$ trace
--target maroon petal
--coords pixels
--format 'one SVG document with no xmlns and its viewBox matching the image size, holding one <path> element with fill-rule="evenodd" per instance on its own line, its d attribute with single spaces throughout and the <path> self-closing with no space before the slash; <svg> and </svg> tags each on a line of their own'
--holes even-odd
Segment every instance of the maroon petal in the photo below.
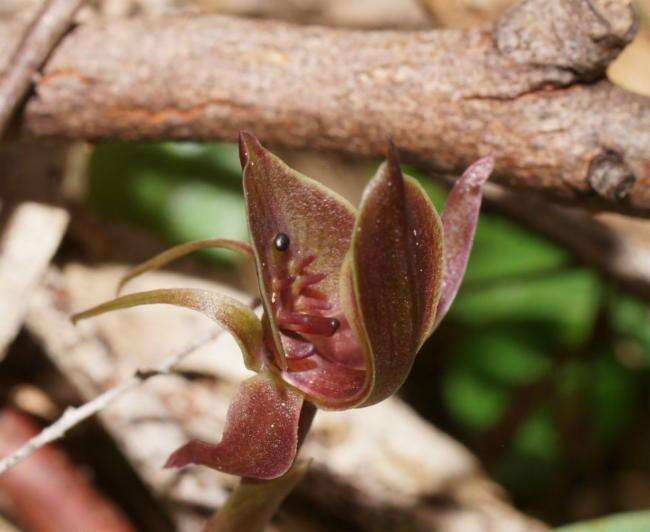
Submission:
<svg viewBox="0 0 650 532">
<path fill-rule="evenodd" d="M 327 188 L 293 170 L 277 157 L 263 148 L 257 139 L 250 134 L 242 133 L 240 137 L 240 155 L 244 169 L 244 189 L 252 241 L 258 269 L 260 289 L 265 309 L 270 321 L 271 331 L 279 358 L 278 365 L 286 370 L 285 353 L 287 348 L 282 342 L 277 320 L 280 315 L 285 317 L 286 327 L 307 335 L 311 329 L 317 334 L 336 332 L 336 326 L 331 326 L 322 319 L 340 314 L 339 279 L 342 263 L 349 248 L 356 212 L 351 204 Z M 305 303 L 306 310 L 292 309 L 299 300 Z M 302 286 L 301 297 L 294 294 L 298 286 Z M 302 326 L 293 322 L 305 322 Z"/>
<path fill-rule="evenodd" d="M 426 194 L 414 180 L 404 179 L 393 151 L 368 186 L 363 198 L 354 232 L 349 270 L 352 295 L 348 300 L 346 313 L 358 337 L 365 338 L 373 364 L 373 379 L 364 404 L 375 403 L 394 393 L 402 384 L 409 372 L 416 353 L 432 325 L 440 291 L 443 264 L 442 223 Z M 350 291 L 343 285 L 342 293 Z"/>
<path fill-rule="evenodd" d="M 442 293 L 437 309 L 435 320 L 436 327 L 446 314 L 455 298 L 465 272 L 474 237 L 482 199 L 482 186 L 492 173 L 494 166 L 494 157 L 486 156 L 470 166 L 456 182 L 447 200 L 442 216 L 444 233 L 445 266 Z"/>
<path fill-rule="evenodd" d="M 260 374 L 242 383 L 228 411 L 226 423 L 221 441 L 216 445 L 197 440 L 191 441 L 174 452 L 169 458 L 165 467 L 181 467 L 191 464 L 204 465 L 225 473 L 259 479 L 271 479 L 281 476 L 291 467 L 296 455 L 299 439 L 301 410 L 303 405 L 302 395 L 284 386 L 269 375 Z"/>
</svg>

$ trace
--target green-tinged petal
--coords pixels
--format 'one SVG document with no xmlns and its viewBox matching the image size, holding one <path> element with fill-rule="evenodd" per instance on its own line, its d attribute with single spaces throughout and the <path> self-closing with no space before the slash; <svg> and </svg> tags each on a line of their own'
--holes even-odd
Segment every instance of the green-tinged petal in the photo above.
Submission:
<svg viewBox="0 0 650 532">
<path fill-rule="evenodd" d="M 226 503 L 205 527 L 204 532 L 262 532 L 284 500 L 304 477 L 309 467 L 309 462 L 296 463 L 286 474 L 273 480 L 262 481 L 243 479 L 240 484 L 230 496 Z"/>
<path fill-rule="evenodd" d="M 346 311 L 358 337 L 364 338 L 371 353 L 373 375 L 371 386 L 364 404 L 372 404 L 389 396 L 399 388 L 409 373 L 416 353 L 433 323 L 435 309 L 439 298 L 443 264 L 442 224 L 427 195 L 413 179 L 404 179 L 395 154 L 391 153 L 365 191 L 354 231 L 351 253 L 350 271 L 353 293 Z M 344 280 L 342 294 L 347 291 Z"/>
<path fill-rule="evenodd" d="M 417 285 L 416 298 L 416 307 L 418 311 L 420 327 L 419 334 L 418 351 L 433 329 L 439 300 L 441 296 L 444 266 L 443 225 L 439 216 L 427 193 L 415 179 L 405 175 L 405 187 L 408 221 L 410 230 L 411 248 L 415 263 L 415 280 Z"/>
<path fill-rule="evenodd" d="M 224 239 L 211 239 L 186 243 L 173 247 L 134 267 L 124 274 L 118 285 L 117 292 L 119 294 L 127 283 L 131 280 L 147 272 L 161 268 L 173 261 L 199 250 L 217 248 L 221 248 L 239 252 L 251 257 L 254 255 L 251 247 L 248 243 L 236 240 Z"/>
<path fill-rule="evenodd" d="M 240 155 L 244 169 L 244 187 L 250 232 L 257 264 L 260 289 L 265 309 L 270 321 L 272 334 L 279 357 L 278 365 L 286 370 L 285 352 L 289 347 L 282 342 L 277 319 L 284 306 L 282 290 L 297 290 L 302 265 L 308 264 L 310 274 L 302 280 L 319 279 L 315 289 L 329 306 L 330 317 L 340 311 L 339 278 L 342 264 L 349 247 L 355 218 L 355 208 L 341 197 L 320 184 L 293 170 L 278 158 L 262 147 L 258 140 L 250 134 L 242 133 L 240 137 Z M 328 317 L 326 311 L 313 313 L 319 318 Z M 293 282 L 293 287 L 286 289 Z"/>
<path fill-rule="evenodd" d="M 494 160 L 493 156 L 487 156 L 472 164 L 456 182 L 448 197 L 442 216 L 442 220 L 444 228 L 445 254 L 445 269 L 442 292 L 435 319 L 435 327 L 443 319 L 455 298 L 464 275 L 472 246 L 482 200 L 482 186 L 492 173 L 494 166 Z"/>
<path fill-rule="evenodd" d="M 228 410 L 226 423 L 221 440 L 215 444 L 197 440 L 190 441 L 175 451 L 169 458 L 165 467 L 183 467 L 190 464 L 203 465 L 225 473 L 256 479 L 273 479 L 285 474 L 293 463 L 302 437 L 301 424 L 304 402 L 303 395 L 291 389 L 269 374 L 260 374 L 243 382 L 240 387 Z M 310 408 L 306 413 L 309 424 L 314 412 Z"/>
<path fill-rule="evenodd" d="M 142 305 L 159 304 L 167 304 L 195 310 L 216 321 L 233 335 L 242 349 L 246 366 L 253 371 L 260 371 L 263 353 L 262 326 L 260 320 L 249 307 L 232 298 L 201 289 L 172 288 L 155 290 L 126 295 L 104 303 L 73 316 L 72 320 L 75 324 L 77 321 L 113 311 Z"/>
</svg>

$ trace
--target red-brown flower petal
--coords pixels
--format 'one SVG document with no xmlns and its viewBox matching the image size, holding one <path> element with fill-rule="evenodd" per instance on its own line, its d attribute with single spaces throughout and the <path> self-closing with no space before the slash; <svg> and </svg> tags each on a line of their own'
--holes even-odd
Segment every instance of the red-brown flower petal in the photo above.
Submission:
<svg viewBox="0 0 650 532">
<path fill-rule="evenodd" d="M 182 467 L 189 464 L 204 465 L 226 473 L 258 479 L 270 479 L 280 477 L 291 467 L 298 449 L 300 416 L 303 403 L 303 396 L 277 382 L 272 376 L 260 374 L 242 383 L 228 411 L 226 423 L 221 441 L 216 445 L 196 440 L 189 442 L 171 455 L 165 467 Z"/>
<path fill-rule="evenodd" d="M 358 337 L 366 337 L 373 361 L 373 379 L 364 404 L 372 404 L 394 393 L 402 384 L 411 368 L 415 355 L 432 324 L 439 295 L 443 268 L 442 225 L 434 207 L 424 192 L 414 180 L 404 179 L 395 154 L 391 153 L 387 162 L 382 165 L 364 194 L 352 242 L 350 272 L 352 278 L 353 294 L 347 310 Z"/>
<path fill-rule="evenodd" d="M 458 291 L 465 272 L 474 237 L 482 200 L 482 186 L 492 173 L 494 166 L 494 160 L 493 156 L 487 156 L 472 164 L 456 182 L 449 195 L 442 216 L 442 221 L 444 229 L 444 237 L 445 265 L 442 292 L 436 314 L 434 327 L 438 325 L 449 309 Z"/>
<path fill-rule="evenodd" d="M 278 285 L 288 278 L 287 265 L 291 260 L 294 266 L 304 261 L 309 262 L 309 271 L 326 275 L 317 285 L 318 291 L 326 295 L 328 302 L 333 309 L 340 308 L 339 293 L 339 277 L 342 263 L 349 247 L 356 213 L 352 205 L 329 189 L 291 169 L 284 162 L 262 147 L 257 139 L 250 134 L 242 133 L 240 137 L 240 155 L 244 169 L 244 188 L 251 235 L 257 263 L 261 294 L 266 312 L 269 317 L 276 347 L 282 359 L 278 362 L 285 368 L 284 351 L 276 321 L 276 314 L 279 309 Z M 286 250 L 277 250 L 274 239 L 281 234 L 288 236 L 288 246 Z"/>
</svg>

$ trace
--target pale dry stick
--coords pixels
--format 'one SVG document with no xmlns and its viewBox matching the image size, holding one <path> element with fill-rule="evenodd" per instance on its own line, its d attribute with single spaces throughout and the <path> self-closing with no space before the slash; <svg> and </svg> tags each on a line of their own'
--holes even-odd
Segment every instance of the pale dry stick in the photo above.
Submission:
<svg viewBox="0 0 650 532">
<path fill-rule="evenodd" d="M 0 80 L 0 135 L 3 133 L 13 114 L 15 109 L 28 92 L 37 71 L 44 63 L 69 27 L 75 14 L 85 0 L 47 0 L 25 33 Z"/>
<path fill-rule="evenodd" d="M 135 388 L 152 377 L 159 375 L 169 374 L 183 359 L 219 336 L 223 330 L 217 330 L 190 344 L 181 350 L 164 359 L 162 363 L 153 369 L 145 371 L 139 370 L 131 377 L 119 386 L 110 389 L 88 402 L 78 407 L 69 407 L 58 420 L 44 429 L 18 449 L 0 461 L 0 476 L 23 460 L 27 458 L 39 449 L 63 437 L 68 430 L 102 410 L 123 394 Z"/>
<path fill-rule="evenodd" d="M 7 349 L 18 333 L 23 322 L 30 296 L 50 263 L 65 233 L 69 219 L 67 211 L 60 208 L 32 202 L 24 202 L 17 207 L 10 218 L 0 241 L 0 317 L 0 360 L 2 360 Z"/>
</svg>

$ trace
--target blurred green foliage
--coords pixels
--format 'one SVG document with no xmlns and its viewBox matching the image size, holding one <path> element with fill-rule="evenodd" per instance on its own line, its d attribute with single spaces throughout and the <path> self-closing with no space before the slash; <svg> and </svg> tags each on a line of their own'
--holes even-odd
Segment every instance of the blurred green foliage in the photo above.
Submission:
<svg viewBox="0 0 650 532">
<path fill-rule="evenodd" d="M 558 487 L 587 478 L 594 470 L 605 476 L 639 423 L 647 423 L 647 394 L 650 364 L 650 312 L 647 303 L 616 290 L 595 271 L 575 263 L 567 251 L 495 213 L 482 214 L 465 282 L 449 316 L 416 365 L 433 364 L 441 370 L 419 391 L 431 407 L 424 412 L 473 447 L 493 473 L 525 505 L 535 508 L 542 500 L 558 507 Z M 98 146 L 92 158 L 88 202 L 105 214 L 152 230 L 171 243 L 213 237 L 247 238 L 239 162 L 235 146 L 220 144 L 170 143 L 152 144 L 111 143 Z M 418 177 L 439 209 L 444 205 L 445 191 L 424 176 Z M 209 257 L 222 266 L 228 266 L 229 256 L 214 253 Z M 571 514 L 560 511 L 550 518 L 562 520 Z"/>
<path fill-rule="evenodd" d="M 595 520 L 583 523 L 579 523 L 557 529 L 556 532 L 648 532 L 650 529 L 650 511 L 644 511 L 640 512 L 631 512 Z"/>
<path fill-rule="evenodd" d="M 551 507 L 554 514 L 545 518 L 563 520 L 571 517 L 568 499 L 561 503 L 556 499 L 558 486 L 589 482 L 587 472 L 600 475 L 590 481 L 601 483 L 611 474 L 613 457 L 623 456 L 637 425 L 648 423 L 647 401 L 650 361 L 650 313 L 648 303 L 617 291 L 595 271 L 575 263 L 567 251 L 495 213 L 482 214 L 466 276 L 458 297 L 426 356 L 440 358 L 439 386 L 447 428 L 475 447 L 494 475 L 523 503 L 542 513 Z M 439 209 L 444 205 L 445 191 L 423 176 L 418 177 Z M 643 456 L 639 465 L 648 467 Z"/>
<path fill-rule="evenodd" d="M 112 142 L 100 145 L 94 150 L 90 165 L 90 186 L 87 201 L 99 211 L 112 218 L 124 220 L 157 233 L 170 243 L 176 243 L 218 237 L 246 240 L 248 236 L 244 203 L 241 191 L 241 172 L 237 152 L 228 144 L 164 143 L 149 144 L 141 143 Z M 202 256 L 225 266 L 235 259 L 231 252 L 220 250 L 201 251 Z"/>
</svg>

